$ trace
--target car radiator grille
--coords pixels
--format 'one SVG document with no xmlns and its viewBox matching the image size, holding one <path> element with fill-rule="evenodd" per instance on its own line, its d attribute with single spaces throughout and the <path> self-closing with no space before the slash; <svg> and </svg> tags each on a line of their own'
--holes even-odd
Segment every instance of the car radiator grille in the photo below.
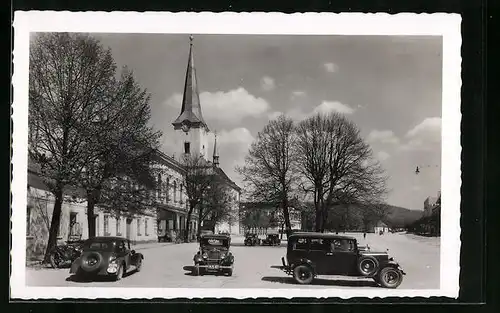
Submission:
<svg viewBox="0 0 500 313">
<path fill-rule="evenodd" d="M 209 251 L 208 254 L 208 259 L 216 260 L 220 259 L 220 252 L 218 251 Z"/>
</svg>

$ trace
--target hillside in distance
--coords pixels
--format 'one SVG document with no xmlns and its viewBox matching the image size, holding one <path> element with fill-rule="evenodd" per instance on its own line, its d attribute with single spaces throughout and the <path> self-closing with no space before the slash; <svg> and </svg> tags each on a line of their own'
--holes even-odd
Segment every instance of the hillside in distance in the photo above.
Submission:
<svg viewBox="0 0 500 313">
<path fill-rule="evenodd" d="M 389 205 L 389 212 L 387 216 L 384 220 L 389 227 L 397 228 L 404 227 L 412 223 L 422 217 L 424 211 L 416 210 L 412 210 L 401 207 Z"/>
</svg>

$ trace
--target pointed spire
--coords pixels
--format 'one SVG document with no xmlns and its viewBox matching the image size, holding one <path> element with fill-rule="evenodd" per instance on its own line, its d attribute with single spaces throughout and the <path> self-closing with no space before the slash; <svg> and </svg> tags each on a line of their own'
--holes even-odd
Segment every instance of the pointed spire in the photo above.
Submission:
<svg viewBox="0 0 500 313">
<path fill-rule="evenodd" d="M 194 64 L 193 47 L 193 37 L 191 34 L 190 39 L 190 46 L 188 63 L 186 73 L 184 90 L 181 111 L 179 117 L 172 123 L 175 129 L 180 129 L 184 124 L 189 127 L 203 127 L 208 128 L 203 118 L 200 102 L 199 95 L 196 72 Z"/>
<path fill-rule="evenodd" d="M 213 151 L 213 162 L 214 166 L 218 167 L 219 165 L 219 153 L 217 145 L 217 133 L 215 132 L 214 146 Z"/>
</svg>

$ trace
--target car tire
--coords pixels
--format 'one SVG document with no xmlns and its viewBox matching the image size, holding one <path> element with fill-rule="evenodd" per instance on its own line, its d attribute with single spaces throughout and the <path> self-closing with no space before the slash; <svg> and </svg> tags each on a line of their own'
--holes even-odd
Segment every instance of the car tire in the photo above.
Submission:
<svg viewBox="0 0 500 313">
<path fill-rule="evenodd" d="M 88 272 L 92 272 L 98 270 L 100 267 L 102 263 L 103 259 L 102 255 L 98 252 L 90 252 L 92 253 L 84 254 L 82 257 L 81 263 L 81 267 L 84 271 Z M 93 259 L 96 262 L 89 262 Z"/>
<path fill-rule="evenodd" d="M 378 260 L 372 256 L 362 256 L 358 261 L 358 270 L 361 275 L 366 276 L 371 276 L 375 274 L 378 270 L 379 266 Z"/>
<path fill-rule="evenodd" d="M 227 276 L 232 276 L 233 272 L 233 268 L 229 268 L 231 269 L 227 270 Z"/>
<path fill-rule="evenodd" d="M 114 278 L 116 280 L 114 281 L 118 281 L 122 279 L 124 272 L 124 267 L 122 263 L 118 268 L 117 272 Z"/>
<path fill-rule="evenodd" d="M 139 258 L 139 259 L 136 265 L 136 272 L 140 272 L 142 268 L 142 258 Z"/>
<path fill-rule="evenodd" d="M 60 252 L 54 251 L 52 252 L 51 252 L 49 257 L 50 263 L 50 265 L 53 267 L 51 268 L 57 269 L 61 267 L 62 259 L 59 253 Z"/>
<path fill-rule="evenodd" d="M 396 268 L 391 266 L 387 266 L 387 267 L 382 268 L 378 275 L 378 282 L 381 286 L 385 288 L 389 288 L 393 289 L 396 288 L 401 284 L 403 279 L 403 275 L 401 271 Z"/>
<path fill-rule="evenodd" d="M 308 265 L 299 265 L 294 268 L 293 272 L 293 276 L 297 283 L 302 284 L 309 284 L 313 281 L 314 277 L 314 273 L 312 268 Z"/>
</svg>

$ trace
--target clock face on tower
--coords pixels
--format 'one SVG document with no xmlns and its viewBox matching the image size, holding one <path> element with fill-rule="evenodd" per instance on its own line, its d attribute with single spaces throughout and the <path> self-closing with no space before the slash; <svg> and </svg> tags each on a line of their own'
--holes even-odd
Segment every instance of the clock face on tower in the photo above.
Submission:
<svg viewBox="0 0 500 313">
<path fill-rule="evenodd" d="M 189 127 L 185 124 L 184 123 L 181 127 L 181 128 L 186 134 L 189 130 Z"/>
</svg>

